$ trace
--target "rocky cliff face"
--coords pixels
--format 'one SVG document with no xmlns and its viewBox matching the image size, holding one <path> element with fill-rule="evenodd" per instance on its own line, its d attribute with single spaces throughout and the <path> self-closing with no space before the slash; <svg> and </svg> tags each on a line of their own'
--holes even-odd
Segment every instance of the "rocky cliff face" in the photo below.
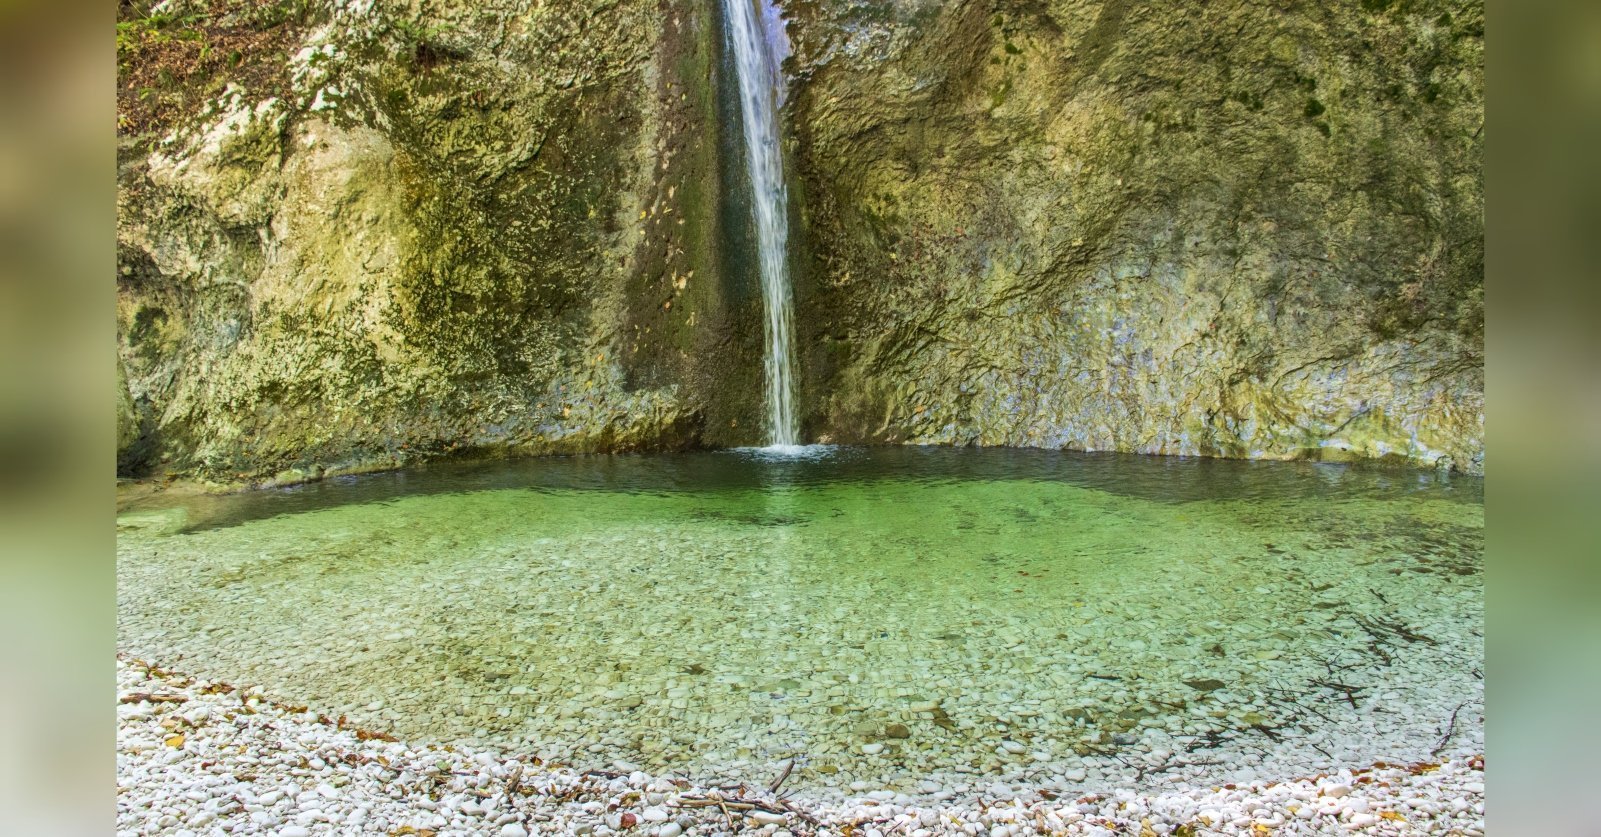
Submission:
<svg viewBox="0 0 1601 837">
<path fill-rule="evenodd" d="M 192 74 L 130 101 L 125 90 L 119 227 L 121 360 L 131 398 L 122 468 L 132 472 L 160 469 L 236 479 L 287 470 L 284 479 L 388 464 L 442 452 L 619 450 L 722 443 L 754 405 L 730 396 L 729 381 L 757 380 L 723 344 L 733 340 L 735 318 L 721 291 L 718 128 L 713 31 L 708 5 L 621 1 L 608 4 L 569 2 L 339 4 L 261 18 L 262 3 L 163 7 L 125 22 L 124 76 L 147 76 L 152 61 L 190 67 Z M 220 44 L 241 36 L 287 43 L 285 51 L 197 69 L 171 56 L 175 44 Z M 140 106 L 153 98 L 167 107 L 153 116 Z"/>
<path fill-rule="evenodd" d="M 837 2 L 791 4 L 790 119 L 805 422 L 811 437 L 843 441 L 977 443 L 1266 457 L 1392 457 L 1471 470 L 1482 468 L 1482 12 L 1471 3 L 1225 4 Z M 123 9 L 120 27 L 119 321 L 123 473 L 295 479 L 451 452 L 622 450 L 759 443 L 760 305 L 749 263 L 716 5 L 708 0 L 381 3 L 232 0 Z"/>
<path fill-rule="evenodd" d="M 1034 446 L 1253 457 L 1391 457 L 1476 471 L 1482 467 L 1482 15 L 1472 3 L 1058 2 L 803 4 L 795 9 L 796 72 L 804 79 L 793 114 L 815 263 L 804 299 L 814 429 L 839 439 Z"/>
</svg>

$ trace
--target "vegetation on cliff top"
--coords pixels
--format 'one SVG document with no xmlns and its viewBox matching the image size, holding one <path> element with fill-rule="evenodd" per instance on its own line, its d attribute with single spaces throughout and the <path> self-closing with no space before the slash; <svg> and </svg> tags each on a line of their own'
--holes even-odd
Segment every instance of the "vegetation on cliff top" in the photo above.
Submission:
<svg viewBox="0 0 1601 837">
<path fill-rule="evenodd" d="M 158 2 L 152 0 L 120 0 L 117 23 L 117 122 L 119 137 L 143 147 L 212 101 L 230 84 L 241 86 L 257 98 L 282 97 L 289 91 L 288 55 L 298 48 L 306 26 L 312 21 L 315 7 L 311 0 L 205 0 L 201 2 Z"/>
</svg>

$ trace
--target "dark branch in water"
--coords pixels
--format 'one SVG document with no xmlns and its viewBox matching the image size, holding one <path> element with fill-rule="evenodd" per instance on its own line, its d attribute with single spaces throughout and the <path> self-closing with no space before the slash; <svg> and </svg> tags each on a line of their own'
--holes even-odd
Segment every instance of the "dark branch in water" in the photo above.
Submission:
<svg viewBox="0 0 1601 837">
<path fill-rule="evenodd" d="M 1353 614 L 1352 618 L 1372 635 L 1387 639 L 1393 637 L 1399 638 L 1409 642 L 1420 642 L 1431 645 L 1437 645 L 1436 641 L 1424 635 L 1417 633 L 1398 621 L 1379 617 L 1369 617 L 1358 614 Z"/>
<path fill-rule="evenodd" d="M 1310 681 L 1315 685 L 1334 691 L 1342 693 L 1352 709 L 1357 709 L 1356 698 L 1366 687 L 1348 685 L 1328 680 L 1315 679 Z"/>
<path fill-rule="evenodd" d="M 1220 746 L 1233 738 L 1229 731 L 1218 729 L 1211 729 L 1188 745 L 1186 752 L 1192 753 L 1199 749 L 1212 749 Z"/>
<path fill-rule="evenodd" d="M 1333 723 L 1332 719 L 1308 705 L 1303 703 L 1288 690 L 1271 688 L 1266 690 L 1266 698 L 1279 706 L 1292 707 L 1297 710 L 1309 712 L 1329 723 Z"/>
<path fill-rule="evenodd" d="M 1283 737 L 1275 731 L 1283 727 L 1271 727 L 1260 723 L 1250 724 L 1250 728 L 1262 733 L 1275 743 L 1282 741 Z"/>
<path fill-rule="evenodd" d="M 1439 741 L 1431 751 L 1431 756 L 1439 756 L 1455 733 L 1455 729 L 1459 713 L 1466 704 L 1465 702 L 1456 707 L 1453 711 L 1450 717 L 1447 728 Z"/>
</svg>

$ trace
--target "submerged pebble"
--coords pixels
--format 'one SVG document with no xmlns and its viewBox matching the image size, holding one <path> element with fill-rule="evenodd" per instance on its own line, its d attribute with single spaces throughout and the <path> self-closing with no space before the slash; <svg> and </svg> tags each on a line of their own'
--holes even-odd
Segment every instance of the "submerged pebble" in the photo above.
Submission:
<svg viewBox="0 0 1601 837">
<path fill-rule="evenodd" d="M 824 795 L 888 790 L 927 799 L 1032 778 L 1151 792 L 1317 773 L 1378 761 L 1427 761 L 1454 712 L 1459 719 L 1442 758 L 1482 751 L 1482 644 L 1468 627 L 1482 624 L 1482 575 L 1388 573 L 1397 556 L 1430 555 L 1477 567 L 1483 504 L 1430 490 L 1372 495 L 1359 474 L 1350 489 L 1177 503 L 1053 480 L 851 481 L 708 493 L 490 490 L 406 495 L 383 503 L 336 505 L 183 533 L 141 526 L 119 531 L 119 649 L 149 659 L 183 659 L 197 674 L 303 700 L 312 710 L 403 738 L 503 750 L 521 748 L 562 761 L 640 773 L 733 776 L 763 786 L 799 755 L 784 789 Z M 131 723 L 159 708 L 125 704 L 118 715 Z M 309 753 L 313 770 L 337 764 Z"/>
<path fill-rule="evenodd" d="M 411 741 L 388 741 L 317 719 L 317 714 L 271 700 L 249 708 L 236 693 L 207 689 L 178 674 L 153 674 L 145 664 L 119 658 L 116 671 L 120 696 L 158 695 L 170 702 L 142 701 L 150 713 L 118 712 L 118 832 L 244 831 L 294 837 L 350 831 L 458 833 L 526 837 L 531 834 L 601 834 L 630 829 L 660 837 L 727 830 L 718 808 L 685 806 L 685 800 L 707 799 L 714 790 L 681 781 L 669 783 L 641 771 L 604 775 L 558 764 L 537 764 L 527 754 Z M 853 830 L 865 834 L 1033 834 L 1040 829 L 1061 834 L 1156 833 L 1273 830 L 1294 822 L 1315 833 L 1348 831 L 1390 822 L 1408 833 L 1483 834 L 1483 759 L 1472 757 L 1406 767 L 1344 768 L 1318 780 L 1257 781 L 1226 787 L 1078 796 L 1044 795 L 998 782 L 986 788 L 984 802 L 974 798 L 968 785 L 921 780 L 913 791 L 940 790 L 921 803 L 889 790 L 875 790 L 859 801 L 808 793 L 779 799 L 751 789 L 767 805 L 799 813 L 751 809 L 744 818 L 771 835 Z M 164 743 L 173 719 L 186 724 L 186 746 L 177 749 Z M 195 705 L 209 708 L 194 726 L 186 721 Z M 521 789 L 514 801 L 505 797 L 513 775 Z M 319 791 L 325 786 L 341 790 L 332 798 Z M 312 755 L 322 766 L 307 771 Z"/>
</svg>

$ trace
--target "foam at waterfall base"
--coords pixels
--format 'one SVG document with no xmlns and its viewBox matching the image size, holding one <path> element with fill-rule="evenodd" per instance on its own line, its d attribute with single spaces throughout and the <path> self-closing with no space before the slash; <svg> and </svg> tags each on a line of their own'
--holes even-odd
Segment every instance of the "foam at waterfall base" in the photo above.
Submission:
<svg viewBox="0 0 1601 837">
<path fill-rule="evenodd" d="M 761 447 L 744 447 L 734 449 L 738 452 L 762 459 L 771 460 L 815 460 L 827 458 L 835 453 L 837 445 L 811 444 L 809 445 L 772 445 Z"/>
</svg>

